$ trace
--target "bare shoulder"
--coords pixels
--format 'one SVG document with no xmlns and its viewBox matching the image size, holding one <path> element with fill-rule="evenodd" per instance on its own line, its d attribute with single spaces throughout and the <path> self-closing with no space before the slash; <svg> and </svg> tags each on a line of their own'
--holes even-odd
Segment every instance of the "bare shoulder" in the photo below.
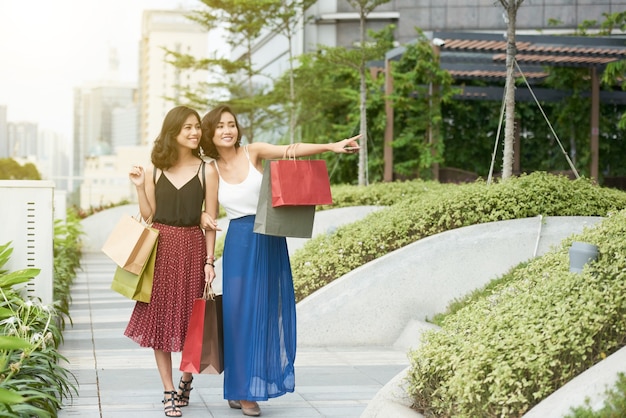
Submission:
<svg viewBox="0 0 626 418">
<path fill-rule="evenodd" d="M 212 175 L 217 175 L 217 170 L 215 166 L 216 163 L 215 160 L 210 160 L 212 161 L 205 161 L 205 172 L 207 176 Z"/>
</svg>

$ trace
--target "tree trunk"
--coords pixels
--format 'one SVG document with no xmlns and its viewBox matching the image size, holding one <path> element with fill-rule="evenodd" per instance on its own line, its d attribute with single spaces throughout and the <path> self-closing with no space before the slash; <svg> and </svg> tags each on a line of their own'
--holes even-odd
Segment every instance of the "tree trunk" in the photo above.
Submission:
<svg viewBox="0 0 626 418">
<path fill-rule="evenodd" d="M 514 75 L 516 46 L 515 45 L 516 7 L 513 0 L 511 0 L 506 10 L 508 19 L 507 32 L 506 78 L 505 93 L 505 127 L 502 176 L 503 180 L 507 179 L 512 176 L 512 171 L 514 156 L 515 111 L 515 90 Z"/>
<path fill-rule="evenodd" d="M 359 66 L 360 84 L 360 128 L 359 132 L 361 136 L 359 142 L 360 146 L 359 159 L 359 167 L 358 185 L 368 185 L 367 166 L 368 158 L 367 141 L 367 125 L 366 106 L 367 94 L 365 60 L 364 55 Z M 366 15 L 361 7 L 360 14 L 360 39 L 362 54 L 365 55 L 366 31 Z"/>
<path fill-rule="evenodd" d="M 289 108 L 289 136 L 290 144 L 293 144 L 295 141 L 296 117 L 295 106 L 296 101 L 295 92 L 294 69 L 293 66 L 293 60 L 292 41 L 293 35 L 290 30 L 287 37 L 288 39 L 288 48 L 289 70 L 290 93 Z"/>
<path fill-rule="evenodd" d="M 253 97 L 254 93 L 254 89 L 252 77 L 253 76 L 252 71 L 253 66 L 252 59 L 252 42 L 248 38 L 247 43 L 247 56 L 246 58 L 248 67 L 247 70 L 248 97 Z M 255 111 L 251 108 L 249 112 L 248 129 L 248 133 L 247 138 L 249 143 L 254 143 L 255 117 Z"/>
</svg>

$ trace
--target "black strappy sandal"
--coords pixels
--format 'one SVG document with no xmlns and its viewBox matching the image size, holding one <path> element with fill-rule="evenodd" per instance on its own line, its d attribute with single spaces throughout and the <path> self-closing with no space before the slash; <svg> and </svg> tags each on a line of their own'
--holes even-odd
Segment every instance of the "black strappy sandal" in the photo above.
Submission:
<svg viewBox="0 0 626 418">
<path fill-rule="evenodd" d="M 164 405 L 164 413 L 166 417 L 182 417 L 182 412 L 179 407 L 176 403 L 177 399 L 177 392 L 173 390 L 174 391 L 164 391 L 164 395 L 169 395 L 169 397 L 165 396 L 162 402 Z"/>
<path fill-rule="evenodd" d="M 178 407 L 185 407 L 189 405 L 190 393 L 193 388 L 191 384 L 193 381 L 193 377 L 188 381 L 184 381 L 181 376 L 179 383 L 177 397 Z"/>
</svg>

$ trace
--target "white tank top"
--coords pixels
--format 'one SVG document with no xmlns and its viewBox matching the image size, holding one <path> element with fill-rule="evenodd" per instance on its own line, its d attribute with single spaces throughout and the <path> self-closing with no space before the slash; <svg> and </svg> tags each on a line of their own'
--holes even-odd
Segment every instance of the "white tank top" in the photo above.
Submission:
<svg viewBox="0 0 626 418">
<path fill-rule="evenodd" d="M 248 160 L 248 175 L 243 181 L 237 184 L 232 184 L 225 181 L 219 173 L 219 169 L 215 161 L 215 165 L 219 175 L 218 202 L 225 209 L 228 220 L 238 218 L 249 215 L 255 215 L 256 213 L 262 178 L 262 175 L 251 162 L 248 153 L 247 146 L 245 146 L 244 151 Z"/>
</svg>

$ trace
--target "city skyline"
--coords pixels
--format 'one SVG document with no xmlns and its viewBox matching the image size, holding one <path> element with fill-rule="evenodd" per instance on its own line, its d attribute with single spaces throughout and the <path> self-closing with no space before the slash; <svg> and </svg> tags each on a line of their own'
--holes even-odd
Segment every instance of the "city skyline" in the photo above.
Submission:
<svg viewBox="0 0 626 418">
<path fill-rule="evenodd" d="M 6 105 L 8 122 L 25 122 L 36 123 L 41 131 L 55 131 L 68 143 L 72 140 L 73 126 L 73 99 L 74 89 L 88 83 L 92 83 L 114 78 L 121 82 L 138 83 L 138 61 L 142 14 L 144 10 L 174 9 L 180 6 L 189 9 L 199 2 L 188 0 L 135 0 L 128 2 L 121 0 L 111 0 L 107 2 L 64 0 L 50 2 L 43 0 L 3 0 L 0 4 L 0 55 L 4 58 L 0 71 L 0 105 Z M 112 54 L 117 54 L 118 74 L 111 74 L 110 61 Z"/>
</svg>

